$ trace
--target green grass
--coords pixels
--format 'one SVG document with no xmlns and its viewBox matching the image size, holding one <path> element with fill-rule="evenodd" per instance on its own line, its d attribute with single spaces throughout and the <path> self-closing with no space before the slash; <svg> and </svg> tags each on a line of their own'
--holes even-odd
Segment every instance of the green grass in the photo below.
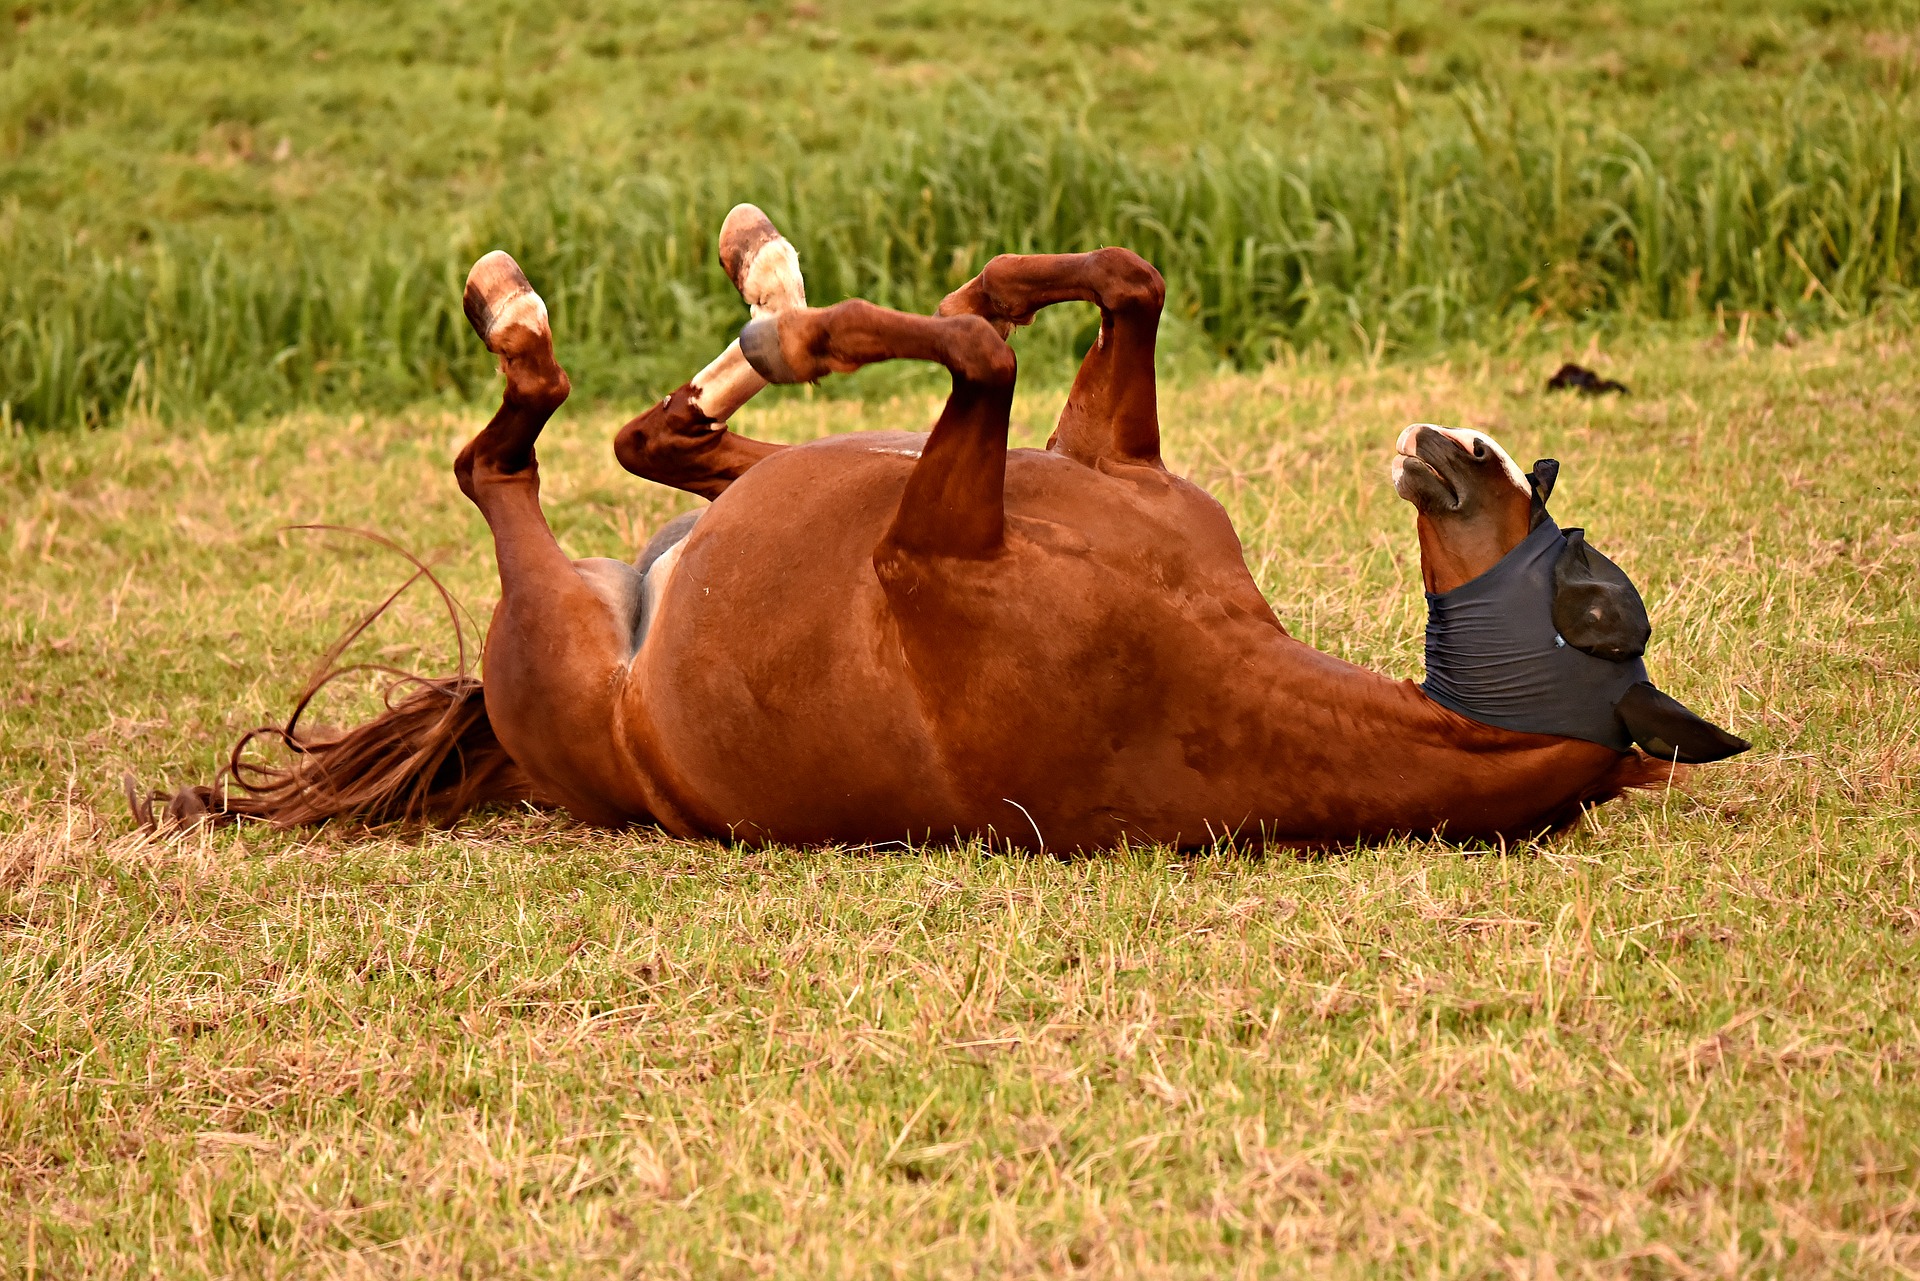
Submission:
<svg viewBox="0 0 1920 1281">
<path fill-rule="evenodd" d="M 1255 369 L 1283 351 L 1422 354 L 1463 341 L 1508 345 L 1541 329 L 1758 324 L 1765 339 L 1883 313 L 1910 321 L 1920 252 L 1914 0 L 1612 4 L 1402 0 L 1054 3 L 739 3 L 454 5 L 24 4 L 0 30 L 0 421 L 37 429 L 146 415 L 219 421 L 310 405 L 388 409 L 471 398 L 487 367 L 457 314 L 458 283 L 479 252 L 507 246 L 545 289 L 587 395 L 642 398 L 671 385 L 742 318 L 710 255 L 713 229 L 734 200 L 761 201 L 799 244 L 815 294 L 926 307 L 997 251 L 1129 243 L 1169 276 L 1169 334 L 1201 361 Z M 1085 331 L 1049 327 L 1052 352 L 1085 344 Z"/>
<path fill-rule="evenodd" d="M 1655 678 L 1757 747 L 1666 792 L 1610 804 L 1561 840 L 1497 852 L 1418 842 L 1306 860 L 1148 851 L 1067 862 L 963 849 L 760 851 L 574 828 L 555 815 L 501 814 L 426 836 L 230 831 L 159 840 L 130 830 L 116 780 L 203 780 L 238 729 L 278 715 L 323 644 L 403 570 L 386 552 L 282 528 L 300 520 L 374 526 L 442 559 L 446 579 L 482 616 L 495 589 L 482 526 L 447 471 L 476 414 L 297 415 L 217 428 L 137 417 L 119 431 L 14 438 L 0 465 L 0 1261 L 6 1275 L 931 1276 L 1019 1275 L 1910 1276 L 1920 1268 L 1920 838 L 1920 612 L 1919 351 L 1905 330 L 1856 325 L 1792 348 L 1636 338 L 1522 360 L 1492 352 L 1369 368 L 1307 360 L 1172 386 L 1162 398 L 1170 458 L 1229 505 L 1259 582 L 1296 635 L 1397 674 L 1418 674 L 1420 603 L 1412 518 L 1384 480 L 1393 433 L 1420 418 L 1486 427 L 1524 459 L 1551 453 L 1565 464 L 1554 508 L 1636 576 L 1655 618 Z M 606 448 L 618 411 L 588 405 L 561 415 L 542 448 L 548 511 L 575 554 L 626 554 L 686 500 L 620 474 Z M 797 398 L 743 414 L 746 429 L 785 439 L 928 419 L 928 401 Z M 390 661 L 444 670 L 452 639 L 428 601 L 408 599 L 364 644 Z M 1631 398 L 1584 402 L 1539 392 L 1555 358 L 1582 355 L 1633 385 Z M 1023 393 L 1020 438 L 1040 439 L 1059 396 Z"/>
<path fill-rule="evenodd" d="M 1916 6 L 1909 0 L 1513 4 L 1458 0 L 875 3 L 17 4 L 0 18 L 0 1276 L 1040 1275 L 1911 1276 L 1920 1271 L 1920 498 Z M 455 303 L 472 258 L 508 246 L 547 296 L 580 396 L 542 445 L 548 513 L 573 553 L 626 555 L 689 500 L 621 474 L 606 445 L 622 414 L 701 365 L 743 316 L 710 259 L 718 216 L 738 198 L 761 201 L 797 240 L 816 301 L 852 294 L 923 308 L 997 251 L 1130 243 L 1167 272 L 1168 456 L 1229 506 L 1260 584 L 1294 633 L 1354 661 L 1417 676 L 1422 615 L 1410 514 L 1384 483 L 1391 437 L 1408 420 L 1470 424 L 1565 466 L 1554 509 L 1635 575 L 1655 616 L 1655 679 L 1757 747 L 1674 788 L 1612 804 L 1557 841 L 1493 851 L 1416 842 L 1309 860 L 1146 850 L 1067 863 L 966 849 L 761 851 L 577 829 L 555 814 L 492 813 L 447 834 L 133 832 L 118 780 L 205 781 L 239 730 L 279 717 L 324 645 L 403 573 L 390 553 L 288 524 L 370 526 L 426 553 L 482 621 L 497 589 L 484 529 L 447 467 L 497 386 Z M 780 440 L 929 420 L 931 376 L 892 368 L 764 399 L 740 425 Z M 1061 307 L 1021 337 L 1020 441 L 1042 440 L 1091 314 Z M 404 599 L 356 652 L 433 673 L 453 666 L 453 633 L 426 595 Z M 1635 395 L 1596 403 L 1542 395 L 1544 374 L 1570 356 L 1626 379 Z M 343 688 L 322 718 L 364 715 L 375 691 Z"/>
</svg>

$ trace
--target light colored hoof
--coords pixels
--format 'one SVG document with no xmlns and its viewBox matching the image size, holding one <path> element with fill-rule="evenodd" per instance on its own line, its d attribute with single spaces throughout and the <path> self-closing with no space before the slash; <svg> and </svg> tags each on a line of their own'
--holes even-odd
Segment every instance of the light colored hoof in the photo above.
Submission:
<svg viewBox="0 0 1920 1281">
<path fill-rule="evenodd" d="M 725 219 L 718 240 L 719 258 L 727 274 L 757 317 L 806 306 L 805 289 L 796 251 L 758 207 L 746 202 L 735 206 Z"/>
<path fill-rule="evenodd" d="M 513 258 L 504 251 L 494 250 L 479 259 L 469 273 L 463 296 L 463 309 L 474 330 L 490 350 L 500 354 L 514 336 L 548 342 L 552 341 L 547 308 Z"/>
</svg>

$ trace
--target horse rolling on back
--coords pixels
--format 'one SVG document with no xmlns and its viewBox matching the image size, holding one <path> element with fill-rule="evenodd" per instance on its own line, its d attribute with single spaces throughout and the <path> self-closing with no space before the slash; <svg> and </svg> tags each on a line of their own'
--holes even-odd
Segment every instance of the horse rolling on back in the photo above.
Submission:
<svg viewBox="0 0 1920 1281">
<path fill-rule="evenodd" d="M 478 682 L 423 683 L 387 714 L 335 738 L 301 741 L 285 768 L 245 764 L 225 788 L 193 788 L 182 807 L 293 822 L 453 816 L 485 801 L 525 798 L 558 805 L 590 824 L 653 823 L 679 836 L 791 843 L 860 843 L 984 837 L 1033 850 L 1091 850 L 1131 842 L 1193 846 L 1223 839 L 1311 846 L 1415 833 L 1479 839 L 1534 834 L 1569 823 L 1586 806 L 1671 777 L 1673 764 L 1586 740 L 1493 728 L 1441 706 L 1416 687 L 1330 657 L 1288 636 L 1255 584 L 1223 507 L 1161 464 L 1153 353 L 1165 286 L 1153 267 L 1128 250 L 999 257 L 926 317 L 852 301 L 810 309 L 793 250 L 757 209 L 739 206 L 721 231 L 721 259 L 755 313 L 740 339 L 702 372 L 619 430 L 614 452 L 629 472 L 712 500 L 657 535 L 637 564 L 566 556 L 540 509 L 536 439 L 569 392 L 541 300 L 505 253 L 483 257 L 466 284 L 466 312 L 506 377 L 501 409 L 457 457 L 455 477 L 491 527 L 502 584 Z M 950 371 L 953 389 L 930 431 L 859 432 L 786 448 L 738 436 L 725 422 L 768 382 L 805 382 L 894 358 L 935 362 Z M 1016 366 L 1006 335 L 1047 305 L 1090 301 L 1101 322 L 1045 450 L 1007 448 Z M 1470 518 L 1419 521 L 1424 575 L 1466 582 L 1525 537 L 1527 493 L 1511 463 L 1454 478 L 1481 491 Z"/>
</svg>

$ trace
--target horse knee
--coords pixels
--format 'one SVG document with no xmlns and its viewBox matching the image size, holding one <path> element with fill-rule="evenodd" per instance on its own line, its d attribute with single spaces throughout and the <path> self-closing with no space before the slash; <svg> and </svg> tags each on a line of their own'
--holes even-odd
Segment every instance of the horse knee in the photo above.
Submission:
<svg viewBox="0 0 1920 1281">
<path fill-rule="evenodd" d="M 971 383 L 994 389 L 1010 389 L 1017 377 L 1017 361 L 1011 348 L 991 323 L 979 316 L 965 315 L 949 318 L 944 345 L 947 365 L 955 374 Z"/>
<path fill-rule="evenodd" d="M 549 415 L 556 411 L 568 399 L 571 389 L 570 379 L 549 350 L 503 360 L 506 377 L 504 399 L 520 408 Z"/>
<path fill-rule="evenodd" d="M 1101 280 L 1099 292 L 1102 308 L 1113 311 L 1138 310 L 1158 313 L 1164 305 L 1166 289 L 1163 276 L 1153 265 L 1132 250 L 1122 247 L 1107 247 L 1094 252 L 1093 261 Z"/>
</svg>

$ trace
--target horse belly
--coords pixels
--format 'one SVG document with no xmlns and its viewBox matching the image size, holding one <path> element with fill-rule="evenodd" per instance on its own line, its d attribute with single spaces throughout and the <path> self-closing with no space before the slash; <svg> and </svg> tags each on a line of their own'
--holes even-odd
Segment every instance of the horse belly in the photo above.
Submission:
<svg viewBox="0 0 1920 1281">
<path fill-rule="evenodd" d="M 747 487 L 761 468 L 745 477 L 708 511 L 687 543 L 637 664 L 635 730 L 647 741 L 636 745 L 664 792 L 706 832 L 759 842 L 883 841 L 951 835 L 959 817 L 943 779 L 871 558 L 899 494 L 884 472 L 908 470 L 904 457 L 875 476 L 839 475 L 798 493 L 756 493 Z"/>
<path fill-rule="evenodd" d="M 1109 845 L 1123 838 L 1193 842 L 1245 813 L 1238 760 L 1214 740 L 1228 738 L 1241 653 L 1279 632 L 1245 569 L 1224 513 L 1197 492 L 1163 493 L 1173 482 L 1124 483 L 1050 455 L 1010 458 L 1008 549 L 990 562 L 932 562 L 917 582 L 882 580 L 872 558 L 890 523 L 921 438 L 901 434 L 803 445 L 754 467 L 709 509 L 688 541 L 638 662 L 632 723 L 649 773 L 701 831 L 758 841 L 858 842 L 988 835 L 1059 850 Z"/>
</svg>

